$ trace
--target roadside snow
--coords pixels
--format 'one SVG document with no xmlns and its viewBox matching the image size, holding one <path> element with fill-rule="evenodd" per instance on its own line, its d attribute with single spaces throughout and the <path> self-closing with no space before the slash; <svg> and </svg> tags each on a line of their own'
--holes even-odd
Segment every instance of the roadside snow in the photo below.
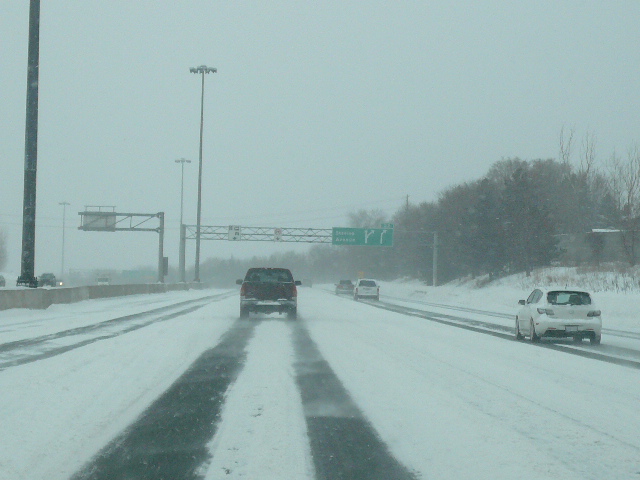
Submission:
<svg viewBox="0 0 640 480">
<path fill-rule="evenodd" d="M 7 343 L 13 341 L 45 335 L 61 331 L 95 324 L 107 320 L 167 306 L 183 301 L 194 300 L 226 291 L 227 290 L 192 290 L 181 292 L 172 292 L 168 294 L 148 294 L 89 300 L 68 304 L 55 304 L 44 310 L 14 309 L 0 310 L 0 343 Z"/>
<path fill-rule="evenodd" d="M 381 282 L 381 297 L 386 295 L 411 300 L 418 300 L 492 311 L 514 316 L 518 308 L 518 300 L 527 298 L 533 289 L 542 285 L 531 281 L 524 281 L 525 277 L 520 275 L 497 281 L 482 288 L 475 287 L 472 282 L 439 286 L 434 288 L 416 280 L 389 282 Z M 633 292 L 627 293 L 619 293 L 607 291 L 595 292 L 591 291 L 594 302 L 602 312 L 603 328 L 610 328 L 640 333 L 640 317 L 637 312 L 640 304 L 640 293 Z M 325 287 L 331 289 L 331 284 Z"/>
<path fill-rule="evenodd" d="M 625 479 L 634 478 L 640 470 L 640 416 L 637 412 L 640 396 L 637 370 L 439 324 L 378 309 L 328 292 L 330 285 L 299 289 L 299 315 L 316 345 L 360 409 L 398 460 L 426 479 Z M 0 480 L 65 480 L 139 416 L 204 351 L 214 346 L 239 316 L 236 296 L 209 304 L 197 311 L 43 360 L 0 371 Z M 289 329 L 277 316 L 256 318 L 255 335 L 247 347 L 247 362 L 236 383 L 229 389 L 218 432 L 209 445 L 213 455 L 205 478 L 313 479 L 313 475 L 304 417 L 294 376 L 292 347 Z M 188 298 L 174 293 L 121 301 L 89 301 L 42 311 L 1 311 L 0 324 L 2 338 L 26 338 L 154 308 Z M 447 286 L 434 289 L 415 282 L 382 283 L 382 294 L 514 314 L 516 301 L 529 293 L 515 286 L 495 286 L 484 289 Z M 623 317 L 637 306 L 636 295 L 616 295 L 616 305 L 605 311 L 605 325 L 637 329 L 637 317 Z"/>
</svg>

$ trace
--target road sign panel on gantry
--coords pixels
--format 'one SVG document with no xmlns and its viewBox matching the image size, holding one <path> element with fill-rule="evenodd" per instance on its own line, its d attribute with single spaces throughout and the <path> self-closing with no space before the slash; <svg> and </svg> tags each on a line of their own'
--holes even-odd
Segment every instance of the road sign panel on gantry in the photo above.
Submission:
<svg viewBox="0 0 640 480">
<path fill-rule="evenodd" d="M 334 227 L 332 230 L 332 245 L 339 245 L 366 246 L 380 246 L 389 247 L 393 246 L 393 228 L 350 228 Z"/>
</svg>

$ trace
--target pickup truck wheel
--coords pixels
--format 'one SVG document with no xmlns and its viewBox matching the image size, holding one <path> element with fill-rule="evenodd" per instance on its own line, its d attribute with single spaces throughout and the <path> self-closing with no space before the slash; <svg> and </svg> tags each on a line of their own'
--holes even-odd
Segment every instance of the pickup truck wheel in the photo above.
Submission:
<svg viewBox="0 0 640 480">
<path fill-rule="evenodd" d="M 249 312 L 247 308 L 240 307 L 240 318 L 248 318 L 249 314 Z"/>
</svg>

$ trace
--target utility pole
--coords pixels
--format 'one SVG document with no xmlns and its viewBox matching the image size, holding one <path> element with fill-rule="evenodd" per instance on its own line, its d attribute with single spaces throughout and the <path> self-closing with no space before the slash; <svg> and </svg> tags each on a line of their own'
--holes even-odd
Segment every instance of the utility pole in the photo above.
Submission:
<svg viewBox="0 0 640 480">
<path fill-rule="evenodd" d="M 35 238 L 36 196 L 37 148 L 38 112 L 39 55 L 40 0 L 30 0 L 28 59 L 25 140 L 24 185 L 23 216 L 22 250 L 21 265 L 21 274 L 16 285 L 37 288 L 37 280 L 34 274 L 35 270 Z"/>
<path fill-rule="evenodd" d="M 164 212 L 159 212 L 157 215 L 159 219 L 160 224 L 158 229 L 159 237 L 158 263 L 158 283 L 164 283 L 165 268 L 164 256 L 163 252 L 164 236 Z"/>
<path fill-rule="evenodd" d="M 201 108 L 200 131 L 199 162 L 198 188 L 197 211 L 197 227 L 196 240 L 195 269 L 194 282 L 200 282 L 199 263 L 200 265 L 200 241 L 201 219 L 201 201 L 202 179 L 202 163 L 203 141 L 204 98 L 204 80 L 205 74 L 212 73 L 216 73 L 218 69 L 207 67 L 205 64 L 200 66 L 190 68 L 190 73 L 201 74 Z"/>
<path fill-rule="evenodd" d="M 183 200 L 184 194 L 183 196 L 184 190 L 184 164 L 187 163 L 191 163 L 191 160 L 185 159 L 186 158 L 181 158 L 174 161 L 177 163 L 181 164 L 181 191 L 180 214 L 180 225 L 184 224 L 183 223 Z"/>
<path fill-rule="evenodd" d="M 437 286 L 438 278 L 437 279 L 438 261 L 438 233 L 434 231 L 433 236 L 433 256 L 432 279 L 433 287 Z"/>
<path fill-rule="evenodd" d="M 61 273 L 61 278 L 64 277 L 64 268 L 65 246 L 65 240 L 66 218 L 66 206 L 70 206 L 70 203 L 64 201 L 59 203 L 59 205 L 63 206 L 63 210 L 62 233 L 62 241 L 61 264 L 61 268 L 60 275 Z"/>
<path fill-rule="evenodd" d="M 185 281 L 185 258 L 183 244 L 183 231 L 184 229 L 183 218 L 184 176 L 184 167 L 185 163 L 191 163 L 191 160 L 183 158 L 175 160 L 176 163 L 180 163 L 182 172 L 181 181 L 181 192 L 180 215 L 180 234 L 179 257 L 179 263 L 180 281 L 184 283 Z"/>
</svg>

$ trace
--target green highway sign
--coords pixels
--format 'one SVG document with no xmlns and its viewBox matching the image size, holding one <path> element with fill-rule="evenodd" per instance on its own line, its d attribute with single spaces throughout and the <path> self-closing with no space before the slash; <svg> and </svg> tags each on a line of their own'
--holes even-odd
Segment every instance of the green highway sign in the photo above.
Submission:
<svg viewBox="0 0 640 480">
<path fill-rule="evenodd" d="M 332 245 L 339 245 L 368 246 L 382 246 L 389 247 L 393 246 L 393 228 L 350 228 L 334 227 L 332 230 Z"/>
</svg>

